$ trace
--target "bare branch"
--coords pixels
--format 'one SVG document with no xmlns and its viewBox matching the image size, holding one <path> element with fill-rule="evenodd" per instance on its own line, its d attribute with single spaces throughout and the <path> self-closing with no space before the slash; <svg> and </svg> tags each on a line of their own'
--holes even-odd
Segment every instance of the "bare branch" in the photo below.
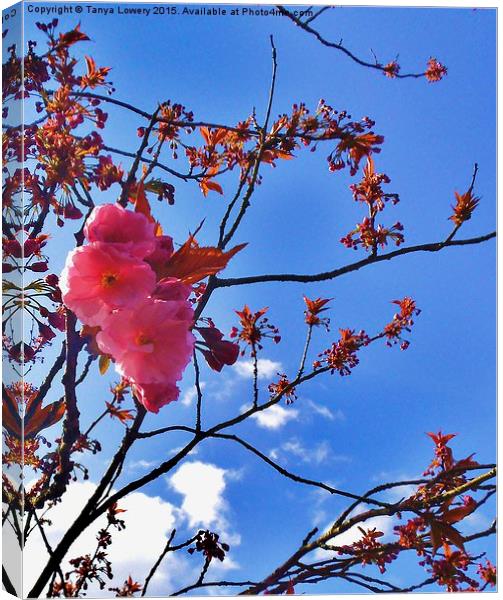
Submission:
<svg viewBox="0 0 503 600">
<path fill-rule="evenodd" d="M 65 361 L 66 357 L 66 341 L 63 341 L 61 349 L 59 354 L 52 366 L 44 381 L 41 385 L 38 392 L 37 397 L 37 403 L 41 405 L 45 397 L 51 388 L 53 382 L 55 377 L 62 367 Z"/>
<path fill-rule="evenodd" d="M 143 153 L 147 147 L 150 134 L 155 124 L 160 107 L 158 107 L 151 117 L 143 136 L 142 142 L 137 152 L 126 181 L 123 185 L 122 193 L 118 201 L 123 207 L 127 206 L 129 190 L 135 179 L 136 175 Z"/>
<path fill-rule="evenodd" d="M 310 17 L 309 17 L 303 21 L 304 24 L 308 24 L 313 21 L 317 18 L 324 12 L 328 10 L 330 10 L 334 8 L 333 6 L 324 6 L 315 13 Z"/>
<path fill-rule="evenodd" d="M 195 375 L 195 385 L 197 394 L 196 415 L 196 430 L 197 432 L 201 431 L 201 419 L 202 397 L 202 392 L 200 382 L 200 372 L 196 352 L 195 348 L 193 354 L 193 359 Z"/>
<path fill-rule="evenodd" d="M 235 582 L 222 580 L 224 581 L 210 582 L 203 582 L 190 585 L 175 592 L 169 595 L 174 596 L 178 596 L 188 592 L 195 589 L 209 587 L 242 587 L 252 585 L 256 585 L 256 582 L 250 581 L 239 581 Z"/>
<path fill-rule="evenodd" d="M 243 198 L 239 212 L 234 222 L 229 231 L 224 237 L 220 246 L 223 248 L 230 242 L 238 228 L 250 204 L 250 199 L 254 192 L 264 151 L 266 150 L 266 144 L 267 132 L 274 98 L 277 70 L 277 53 L 272 34 L 270 40 L 272 52 L 272 71 L 268 102 L 266 112 L 264 123 L 260 131 L 260 143 L 253 170 L 247 190 Z"/>
<path fill-rule="evenodd" d="M 327 484 L 303 477 L 290 472 L 286 469 L 278 464 L 265 454 L 243 439 L 233 434 L 223 434 L 215 433 L 209 437 L 230 440 L 236 442 L 258 457 L 273 468 L 282 475 L 293 481 L 309 485 L 323 489 L 332 494 L 354 499 L 373 505 L 390 508 L 391 504 L 372 499 L 361 496 L 335 488 Z"/>
<path fill-rule="evenodd" d="M 324 46 L 338 50 L 342 52 L 359 65 L 386 73 L 384 66 L 380 64 L 377 60 L 373 63 L 361 59 L 349 50 L 342 44 L 342 40 L 339 42 L 332 42 L 327 40 L 317 31 L 309 26 L 309 21 L 313 19 L 302 21 L 283 6 L 277 5 L 278 10 L 292 21 L 299 27 L 316 38 Z M 394 76 L 401 79 L 410 78 L 422 78 L 426 76 L 425 72 L 419 73 L 408 73 L 404 74 L 396 73 Z"/>
<path fill-rule="evenodd" d="M 149 584 L 157 569 L 166 555 L 170 551 L 170 546 L 176 534 L 176 529 L 173 529 L 167 542 L 165 547 L 151 569 L 145 580 L 141 595 L 142 597 L 146 595 L 147 589 Z"/>
<path fill-rule="evenodd" d="M 77 399 L 75 390 L 76 372 L 78 355 L 82 347 L 83 343 L 76 329 L 76 317 L 71 311 L 66 310 L 66 343 L 65 372 L 63 378 L 66 412 L 61 439 L 57 451 L 59 465 L 51 484 L 37 499 L 36 508 L 42 508 L 45 502 L 49 498 L 55 499 L 60 497 L 65 491 L 69 481 L 73 464 L 71 460 L 72 448 L 80 433 L 79 419 L 80 413 L 77 406 Z"/>
<path fill-rule="evenodd" d="M 407 247 L 376 256 L 370 256 L 361 260 L 330 271 L 314 274 L 271 274 L 224 279 L 216 278 L 215 287 L 218 288 L 269 282 L 296 282 L 307 283 L 323 281 L 333 279 L 350 272 L 356 271 L 366 266 L 395 258 L 395 257 L 418 252 L 437 252 L 449 247 L 472 245 L 485 242 L 496 237 L 496 232 L 493 232 L 477 237 L 459 240 L 452 240 L 448 242 L 443 241 Z"/>
</svg>

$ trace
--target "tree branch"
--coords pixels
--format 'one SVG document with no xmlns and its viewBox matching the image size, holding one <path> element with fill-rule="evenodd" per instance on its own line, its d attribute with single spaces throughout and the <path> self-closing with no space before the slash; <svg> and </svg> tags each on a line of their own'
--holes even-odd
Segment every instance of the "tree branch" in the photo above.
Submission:
<svg viewBox="0 0 503 600">
<path fill-rule="evenodd" d="M 364 259 L 330 271 L 314 274 L 271 274 L 233 278 L 216 278 L 214 287 L 218 288 L 269 282 L 294 282 L 307 283 L 323 281 L 333 279 L 350 272 L 356 271 L 368 265 L 390 260 L 396 257 L 417 252 L 437 252 L 448 247 L 461 246 L 477 244 L 487 241 L 496 237 L 496 231 L 477 237 L 459 240 L 452 240 L 448 242 L 443 241 L 407 247 L 376 256 L 369 256 Z"/>
<path fill-rule="evenodd" d="M 322 45 L 342 52 L 352 60 L 362 66 L 380 71 L 386 73 L 384 66 L 380 64 L 377 60 L 373 63 L 361 59 L 349 50 L 342 44 L 342 40 L 338 43 L 326 40 L 319 32 L 309 26 L 310 18 L 306 21 L 302 21 L 284 7 L 280 5 L 277 5 L 277 9 L 285 16 L 287 17 L 299 27 L 316 38 Z M 396 73 L 394 77 L 403 79 L 408 78 L 422 78 L 426 76 L 425 72 L 419 73 L 408 73 L 404 74 Z"/>
<path fill-rule="evenodd" d="M 290 472 L 286 469 L 278 464 L 265 454 L 243 439 L 233 434 L 222 434 L 216 433 L 208 437 L 212 438 L 230 440 L 239 444 L 258 457 L 282 475 L 293 481 L 309 485 L 323 489 L 327 491 L 331 494 L 338 495 L 382 507 L 389 507 L 393 505 L 369 498 L 361 496 L 335 488 L 327 484 L 303 477 Z"/>
<path fill-rule="evenodd" d="M 78 355 L 84 343 L 76 330 L 76 316 L 68 309 L 66 315 L 66 343 L 65 372 L 63 378 L 65 405 L 66 412 L 61 439 L 57 451 L 57 455 L 59 463 L 51 485 L 41 493 L 37 500 L 35 508 L 42 508 L 47 499 L 57 499 L 64 493 L 69 482 L 73 465 L 71 458 L 72 448 L 80 433 L 79 419 L 80 415 L 77 405 L 77 399 L 75 389 L 76 374 Z"/>
<path fill-rule="evenodd" d="M 135 179 L 136 175 L 143 153 L 147 147 L 150 134 L 155 124 L 160 108 L 159 106 L 151 116 L 150 121 L 144 133 L 142 141 L 138 150 L 135 156 L 134 161 L 129 172 L 127 179 L 123 186 L 121 194 L 118 203 L 124 207 L 128 206 L 127 205 L 130 188 Z"/>
<path fill-rule="evenodd" d="M 165 547 L 158 558 L 147 576 L 142 590 L 141 597 L 144 597 L 146 594 L 148 586 L 157 569 L 160 565 L 162 561 L 170 549 L 171 542 L 172 542 L 176 533 L 176 529 L 173 529 Z"/>
<path fill-rule="evenodd" d="M 408 511 L 416 511 L 411 504 L 406 501 L 392 505 L 388 508 L 379 508 L 368 510 L 346 519 L 349 511 L 345 510 L 332 526 L 317 538 L 301 545 L 287 560 L 260 583 L 243 591 L 240 595 L 255 595 L 261 593 L 289 573 L 290 569 L 299 563 L 302 558 L 318 548 L 323 547 L 326 543 L 352 528 L 359 523 L 363 523 L 372 518 L 380 516 L 391 516 Z M 421 508 L 425 509 L 433 505 L 445 502 L 450 499 L 460 495 L 466 491 L 475 488 L 487 480 L 495 477 L 496 469 L 491 470 L 468 481 L 459 486 L 422 503 Z M 365 497 L 371 494 L 370 490 Z"/>
</svg>

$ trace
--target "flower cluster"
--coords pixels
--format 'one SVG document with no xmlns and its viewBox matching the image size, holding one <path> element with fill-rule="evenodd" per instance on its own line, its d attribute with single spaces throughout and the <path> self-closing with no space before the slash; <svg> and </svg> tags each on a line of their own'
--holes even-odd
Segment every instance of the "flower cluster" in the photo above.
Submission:
<svg viewBox="0 0 503 600">
<path fill-rule="evenodd" d="M 417 308 L 414 300 L 410 297 L 406 297 L 401 300 L 395 300 L 392 302 L 400 307 L 400 312 L 395 314 L 392 321 L 384 327 L 384 334 L 387 339 L 387 345 L 391 346 L 400 342 L 400 348 L 403 350 L 407 349 L 410 344 L 411 343 L 402 338 L 402 332 L 405 331 L 410 332 L 413 325 L 414 324 L 413 317 L 419 315 L 421 311 Z"/>
<path fill-rule="evenodd" d="M 420 564 L 428 570 L 439 584 L 446 587 L 447 591 L 480 591 L 480 583 L 467 573 L 469 568 L 476 565 L 477 557 L 471 556 L 465 547 L 465 537 L 453 526 L 461 522 L 478 508 L 479 504 L 471 495 L 451 496 L 442 502 L 431 502 L 447 492 L 451 492 L 467 483 L 466 470 L 477 465 L 471 456 L 460 460 L 455 460 L 452 449 L 448 444 L 456 435 L 439 433 L 427 433 L 434 443 L 434 458 L 424 474 L 433 477 L 430 481 L 420 485 L 413 495 L 405 502 L 415 509 L 417 502 L 426 503 L 427 508 L 420 511 L 414 510 L 417 516 L 394 528 L 400 547 L 415 550 L 418 556 L 422 557 Z M 485 566 L 478 563 L 477 572 L 484 586 L 495 585 L 495 569 L 488 560 Z"/>
<path fill-rule="evenodd" d="M 106 513 L 107 523 L 106 527 L 100 529 L 96 537 L 97 543 L 95 552 L 79 556 L 70 560 L 69 563 L 72 569 L 64 575 L 64 579 L 56 582 L 51 586 L 51 595 L 58 597 L 78 597 L 85 594 L 91 584 L 96 583 L 102 591 L 105 587 L 108 580 L 113 579 L 112 565 L 108 555 L 108 550 L 112 542 L 112 530 L 122 531 L 126 526 L 124 520 L 116 516 L 127 511 L 119 508 L 115 502 L 110 507 Z"/>
<path fill-rule="evenodd" d="M 456 199 L 456 203 L 453 207 L 452 205 L 453 213 L 449 218 L 458 227 L 462 225 L 465 221 L 470 220 L 473 212 L 479 203 L 480 199 L 478 197 L 474 197 L 471 189 L 463 194 L 455 193 Z"/>
<path fill-rule="evenodd" d="M 427 560 L 423 562 L 430 565 L 428 569 L 439 585 L 445 586 L 448 592 L 457 592 L 464 591 L 462 585 L 467 583 L 468 587 L 465 591 L 477 591 L 479 584 L 475 579 L 467 575 L 466 571 L 472 563 L 472 558 L 462 550 L 453 550 L 451 546 L 445 544 L 444 549 L 444 556 L 436 560 Z"/>
<path fill-rule="evenodd" d="M 447 68 L 435 58 L 433 57 L 429 59 L 425 73 L 426 78 L 430 82 L 437 82 L 441 80 L 447 73 Z"/>
<path fill-rule="evenodd" d="M 382 574 L 386 571 L 386 565 L 391 562 L 397 557 L 397 553 L 387 549 L 378 539 L 385 534 L 375 528 L 366 530 L 362 527 L 358 527 L 362 537 L 351 545 L 342 546 L 339 550 L 339 554 L 349 554 L 356 557 L 362 565 L 371 564 L 376 564 Z"/>
<path fill-rule="evenodd" d="M 373 158 L 369 156 L 363 172 L 363 178 L 359 183 L 350 185 L 354 200 L 367 205 L 368 214 L 354 229 L 340 240 L 348 248 L 356 249 L 360 246 L 367 250 L 376 252 L 378 246 L 385 247 L 391 239 L 398 246 L 404 241 L 403 230 L 403 225 L 399 222 L 394 223 L 391 227 L 386 227 L 375 222 L 377 214 L 383 211 L 387 201 L 391 200 L 392 204 L 396 204 L 400 201 L 397 193 L 383 192 L 382 185 L 390 182 L 389 177 L 383 173 L 376 173 Z"/>
<path fill-rule="evenodd" d="M 407 524 L 395 526 L 394 529 L 395 533 L 399 536 L 398 542 L 400 546 L 407 549 L 412 548 L 416 549 L 417 554 L 421 556 L 425 552 L 424 547 L 424 538 L 422 534 L 426 531 L 426 524 L 422 516 L 407 520 Z"/>
<path fill-rule="evenodd" d="M 220 541 L 220 536 L 216 533 L 206 530 L 200 530 L 195 538 L 195 547 L 187 549 L 189 553 L 200 552 L 205 556 L 208 561 L 211 561 L 214 557 L 221 561 L 225 559 L 226 552 L 228 552 L 230 548 L 228 544 Z"/>
<path fill-rule="evenodd" d="M 471 555 L 465 546 L 468 540 L 453 526 L 462 521 L 484 503 L 484 499 L 478 502 L 470 495 L 461 495 L 461 490 L 467 482 L 466 470 L 478 464 L 469 458 L 456 461 L 448 444 L 454 434 L 428 434 L 435 444 L 435 458 L 425 474 L 431 476 L 430 480 L 420 485 L 410 497 L 400 501 L 400 509 L 395 516 L 401 521 L 403 512 L 412 512 L 414 516 L 394 527 L 395 540 L 381 541 L 384 536 L 383 532 L 358 526 L 361 538 L 349 545 L 331 546 L 340 555 L 345 555 L 342 561 L 357 561 L 361 566 L 375 564 L 383 574 L 388 564 L 393 561 L 404 551 L 413 550 L 420 559 L 419 563 L 430 575 L 430 581 L 446 588 L 448 592 L 467 591 L 483 591 L 489 586 L 495 587 L 496 581 L 496 567 L 487 559 L 485 564 L 478 562 L 483 555 Z M 476 494 L 477 489 L 473 487 L 471 491 Z"/>
<path fill-rule="evenodd" d="M 179 391 L 175 383 L 180 380 L 193 350 L 194 338 L 190 330 L 193 323 L 193 311 L 189 302 L 190 287 L 175 277 L 158 279 L 152 265 L 170 259 L 173 249 L 171 237 L 154 235 L 154 225 L 142 214 L 129 211 L 118 205 L 104 205 L 94 209 L 87 221 L 84 232 L 89 243 L 72 251 L 68 256 L 60 281 L 63 302 L 87 326 L 100 328 L 95 338 L 99 349 L 115 361 L 117 371 L 131 384 L 136 397 L 149 411 L 158 412 L 160 407 L 178 398 Z"/>
<path fill-rule="evenodd" d="M 402 233 L 403 229 L 403 225 L 399 222 L 394 223 L 391 227 L 387 228 L 379 224 L 376 228 L 371 219 L 366 216 L 361 223 L 357 225 L 355 229 L 350 232 L 340 240 L 342 244 L 348 248 L 357 249 L 360 244 L 366 250 L 374 250 L 380 245 L 382 249 L 387 245 L 389 240 L 393 240 L 396 246 L 400 246 L 404 242 L 404 237 Z"/>
<path fill-rule="evenodd" d="M 286 404 L 293 404 L 297 397 L 296 392 L 296 388 L 291 386 L 291 383 L 287 377 L 287 375 L 278 373 L 280 379 L 275 383 L 269 384 L 268 389 L 271 394 L 271 396 L 276 397 L 281 395 L 285 397 Z"/>
<path fill-rule="evenodd" d="M 358 365 L 359 361 L 357 353 L 361 346 L 367 345 L 369 341 L 367 334 L 363 331 L 357 333 L 353 330 L 347 329 L 340 329 L 340 339 L 329 348 L 319 355 L 320 360 L 316 361 L 312 367 L 319 368 L 324 364 L 330 369 L 331 373 L 338 371 L 341 376 L 349 375 L 354 367 Z"/>
<path fill-rule="evenodd" d="M 398 74 L 400 70 L 400 66 L 396 60 L 390 62 L 383 66 L 383 74 L 387 77 L 392 79 L 397 77 Z"/>
<path fill-rule="evenodd" d="M 320 317 L 320 314 L 328 309 L 327 304 L 333 299 L 327 299 L 319 298 L 312 300 L 304 296 L 304 301 L 306 305 L 306 310 L 304 311 L 306 324 L 311 327 L 318 326 L 324 326 L 328 332 L 330 320 L 328 317 Z"/>
<path fill-rule="evenodd" d="M 371 119 L 365 117 L 359 121 L 353 121 L 346 111 L 337 111 L 321 99 L 313 114 L 304 103 L 294 104 L 289 114 L 281 114 L 272 124 L 264 140 L 260 142 L 259 132 L 253 115 L 231 127 L 200 127 L 199 132 L 205 143 L 201 147 L 186 146 L 186 155 L 192 168 L 201 168 L 201 176 L 199 180 L 200 189 L 205 196 L 211 191 L 222 194 L 223 190 L 221 185 L 215 181 L 215 177 L 225 171 L 240 167 L 242 180 L 250 179 L 250 167 L 257 159 L 274 167 L 277 160 L 289 160 L 294 158 L 293 151 L 303 146 L 316 150 L 318 143 L 333 140 L 337 142 L 335 147 L 327 157 L 328 167 L 331 172 L 337 171 L 349 166 L 351 175 L 355 174 L 363 157 L 380 151 L 379 147 L 384 138 L 370 130 L 376 125 Z M 184 106 L 175 111 L 171 105 L 166 118 L 170 120 L 168 127 L 176 146 L 178 133 L 183 127 L 187 133 L 194 131 L 192 113 L 186 113 Z M 262 181 L 259 175 L 256 182 Z"/>
<path fill-rule="evenodd" d="M 484 582 L 492 587 L 496 587 L 496 568 L 490 561 L 486 559 L 486 565 L 480 564 L 477 572 Z"/>
<path fill-rule="evenodd" d="M 142 585 L 138 582 L 134 580 L 131 576 L 128 576 L 128 579 L 124 581 L 123 585 L 118 588 L 109 588 L 109 591 L 113 591 L 116 592 L 116 597 L 132 597 L 143 589 Z"/>
<path fill-rule="evenodd" d="M 455 463 L 452 450 L 448 445 L 449 441 L 455 437 L 455 434 L 444 434 L 440 431 L 436 433 L 429 432 L 428 435 L 435 444 L 434 458 L 424 473 L 424 475 L 434 475 L 437 471 L 442 472 L 451 470 L 454 467 Z"/>
<path fill-rule="evenodd" d="M 379 212 L 383 210 L 387 201 L 391 200 L 393 204 L 397 204 L 399 200 L 398 194 L 394 193 L 384 192 L 382 188 L 382 184 L 389 184 L 391 180 L 385 173 L 376 173 L 374 160 L 368 156 L 367 163 L 363 170 L 363 178 L 359 183 L 350 185 L 354 200 L 368 205 L 369 213 L 373 218 Z"/>
<path fill-rule="evenodd" d="M 262 349 L 262 342 L 264 338 L 272 338 L 275 343 L 279 343 L 281 339 L 278 328 L 269 323 L 268 317 L 264 316 L 269 308 L 264 308 L 253 313 L 246 304 L 241 311 L 236 312 L 240 319 L 241 328 L 233 327 L 230 336 L 233 338 L 237 338 L 243 342 L 251 348 L 251 356 L 255 357 L 258 349 Z M 245 349 L 240 353 L 244 356 Z"/>
</svg>

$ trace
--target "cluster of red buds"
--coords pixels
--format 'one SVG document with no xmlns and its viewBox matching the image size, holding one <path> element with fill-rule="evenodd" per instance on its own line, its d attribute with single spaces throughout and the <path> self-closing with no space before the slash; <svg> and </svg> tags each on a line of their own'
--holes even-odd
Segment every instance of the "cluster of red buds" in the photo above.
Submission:
<svg viewBox="0 0 503 600">
<path fill-rule="evenodd" d="M 231 549 L 228 544 L 221 542 L 218 534 L 207 530 L 200 530 L 197 535 L 195 541 L 195 547 L 187 549 L 189 553 L 200 552 L 210 561 L 214 558 L 216 558 L 220 561 L 224 561 L 226 553 Z"/>
<path fill-rule="evenodd" d="M 384 327 L 384 333 L 387 340 L 387 345 L 391 346 L 400 342 L 400 348 L 403 350 L 407 349 L 410 344 L 408 340 L 403 339 L 402 335 L 403 331 L 410 332 L 414 322 L 413 318 L 419 315 L 421 310 L 417 308 L 414 300 L 410 297 L 406 297 L 401 300 L 395 300 L 392 302 L 400 307 L 400 312 L 395 314 L 392 321 Z"/>
<path fill-rule="evenodd" d="M 235 311 L 240 319 L 240 328 L 233 327 L 231 331 L 230 337 L 238 339 L 250 347 L 251 357 L 256 356 L 258 350 L 263 349 L 262 342 L 265 338 L 271 338 L 276 344 L 280 342 L 281 338 L 278 328 L 270 323 L 268 317 L 264 316 L 268 309 L 265 307 L 253 313 L 246 304 L 241 311 Z M 246 349 L 242 349 L 241 355 L 244 355 Z"/>
<path fill-rule="evenodd" d="M 358 350 L 369 343 L 369 337 L 363 330 L 357 333 L 353 330 L 347 329 L 340 329 L 340 338 L 337 342 L 333 343 L 331 347 L 320 354 L 319 359 L 312 365 L 315 369 L 320 368 L 325 365 L 330 369 L 331 373 L 338 372 L 342 377 L 350 374 L 352 369 L 359 364 L 359 359 L 357 355 Z"/>
<path fill-rule="evenodd" d="M 291 383 L 287 378 L 286 374 L 282 374 L 278 373 L 279 379 L 276 383 L 272 383 L 267 387 L 272 396 L 276 397 L 280 395 L 284 396 L 286 405 L 293 404 L 297 397 L 295 387 L 290 387 Z"/>
</svg>

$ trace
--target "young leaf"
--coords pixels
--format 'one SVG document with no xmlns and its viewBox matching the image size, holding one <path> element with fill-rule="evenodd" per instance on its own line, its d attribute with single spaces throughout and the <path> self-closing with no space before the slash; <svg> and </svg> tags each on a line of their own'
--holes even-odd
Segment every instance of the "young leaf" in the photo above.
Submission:
<svg viewBox="0 0 503 600">
<path fill-rule="evenodd" d="M 110 365 L 111 360 L 109 356 L 107 355 L 100 355 L 99 360 L 99 371 L 101 375 L 104 375 L 107 371 Z"/>
</svg>

